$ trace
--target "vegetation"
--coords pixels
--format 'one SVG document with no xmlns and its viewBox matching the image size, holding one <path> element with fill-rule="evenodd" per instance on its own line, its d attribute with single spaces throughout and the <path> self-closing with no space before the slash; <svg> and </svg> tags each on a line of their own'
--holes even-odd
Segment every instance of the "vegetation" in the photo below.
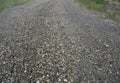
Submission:
<svg viewBox="0 0 120 83">
<path fill-rule="evenodd" d="M 80 5 L 88 7 L 89 9 L 93 9 L 97 10 L 104 11 L 105 5 L 106 2 L 103 0 L 74 0 L 80 3 Z"/>
<path fill-rule="evenodd" d="M 33 1 L 31 0 L 0 0 L 0 10 L 2 10 L 6 8 L 7 8 L 20 4 L 30 1 Z"/>
<path fill-rule="evenodd" d="M 113 11 L 112 12 L 108 12 L 106 6 L 108 5 L 108 2 L 107 1 L 109 1 L 109 0 L 75 0 L 75 2 L 78 2 L 80 5 L 88 8 L 93 10 L 101 11 L 103 14 L 112 19 L 120 21 L 120 13 Z M 118 0 L 119 3 L 120 1 Z M 116 0 L 117 1 L 117 0 Z"/>
<path fill-rule="evenodd" d="M 76 79 L 73 79 L 72 83 L 78 83 Z"/>
</svg>

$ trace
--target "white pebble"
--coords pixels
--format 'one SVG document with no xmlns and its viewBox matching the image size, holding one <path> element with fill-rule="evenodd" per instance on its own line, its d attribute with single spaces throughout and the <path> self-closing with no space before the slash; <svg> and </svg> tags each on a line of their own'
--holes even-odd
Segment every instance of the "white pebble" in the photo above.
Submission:
<svg viewBox="0 0 120 83">
<path fill-rule="evenodd" d="M 4 60 L 3 64 L 7 63 L 5 62 Z"/>
<path fill-rule="evenodd" d="M 36 83 L 40 83 L 39 79 Z"/>
<path fill-rule="evenodd" d="M 100 72 L 102 69 L 103 68 L 99 68 Z"/>
<path fill-rule="evenodd" d="M 24 73 L 28 72 L 26 71 L 28 70 L 24 70 Z"/>
<path fill-rule="evenodd" d="M 119 72 L 116 73 L 119 74 Z"/>
<path fill-rule="evenodd" d="M 64 79 L 64 82 L 67 82 L 67 79 Z"/>
<path fill-rule="evenodd" d="M 103 44 L 107 47 L 109 47 L 109 45 L 107 44 Z"/>
<path fill-rule="evenodd" d="M 60 82 L 61 80 L 59 77 L 58 81 Z"/>
</svg>

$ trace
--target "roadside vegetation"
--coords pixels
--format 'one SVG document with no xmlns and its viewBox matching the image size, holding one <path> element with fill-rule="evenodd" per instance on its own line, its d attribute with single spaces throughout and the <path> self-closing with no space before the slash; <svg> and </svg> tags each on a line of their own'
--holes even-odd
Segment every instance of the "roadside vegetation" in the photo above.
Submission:
<svg viewBox="0 0 120 83">
<path fill-rule="evenodd" d="M 85 6 L 90 9 L 96 9 L 94 10 L 104 11 L 105 9 L 105 7 L 106 1 L 102 0 L 75 0 L 81 4 L 79 5 Z"/>
<path fill-rule="evenodd" d="M 96 10 L 102 12 L 102 14 L 103 14 L 107 17 L 115 20 L 120 21 L 120 11 L 119 10 L 117 11 L 115 10 L 114 12 L 114 9 L 111 11 L 108 10 L 109 5 L 109 1 L 110 1 L 114 2 L 119 3 L 120 6 L 120 0 L 75 0 L 75 2 L 79 3 L 81 7 L 82 6 L 86 7 L 92 10 Z"/>
<path fill-rule="evenodd" d="M 16 5 L 18 5 L 29 1 L 33 1 L 31 0 L 0 0 L 0 10 L 2 10 L 6 8 L 12 7 Z"/>
</svg>

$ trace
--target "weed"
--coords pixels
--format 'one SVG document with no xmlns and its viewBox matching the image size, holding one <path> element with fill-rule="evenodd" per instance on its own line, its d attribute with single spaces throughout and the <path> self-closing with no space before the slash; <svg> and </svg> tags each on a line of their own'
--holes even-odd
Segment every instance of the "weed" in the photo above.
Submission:
<svg viewBox="0 0 120 83">
<path fill-rule="evenodd" d="M 76 79 L 72 79 L 74 80 L 70 83 L 78 83 Z"/>
<path fill-rule="evenodd" d="M 107 4 L 106 0 L 76 0 L 74 1 L 80 4 L 80 5 L 88 8 L 89 9 L 100 11 L 103 13 L 105 13 L 103 14 L 109 18 L 113 19 L 114 20 L 120 21 L 120 14 L 115 12 L 107 12 L 106 6 Z"/>
<path fill-rule="evenodd" d="M 2 10 L 6 8 L 12 7 L 16 5 L 24 3 L 29 1 L 33 1 L 31 0 L 0 0 L 0 10 Z"/>
</svg>

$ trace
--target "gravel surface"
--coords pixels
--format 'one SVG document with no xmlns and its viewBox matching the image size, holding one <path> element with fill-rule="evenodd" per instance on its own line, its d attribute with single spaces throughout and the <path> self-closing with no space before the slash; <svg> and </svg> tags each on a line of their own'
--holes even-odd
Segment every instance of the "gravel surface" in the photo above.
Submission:
<svg viewBox="0 0 120 83">
<path fill-rule="evenodd" d="M 0 12 L 0 83 L 120 83 L 120 24 L 109 19 L 104 18 L 86 9 L 82 8 L 75 4 L 73 0 L 36 0 L 25 4 L 11 8 L 5 10 Z"/>
</svg>

